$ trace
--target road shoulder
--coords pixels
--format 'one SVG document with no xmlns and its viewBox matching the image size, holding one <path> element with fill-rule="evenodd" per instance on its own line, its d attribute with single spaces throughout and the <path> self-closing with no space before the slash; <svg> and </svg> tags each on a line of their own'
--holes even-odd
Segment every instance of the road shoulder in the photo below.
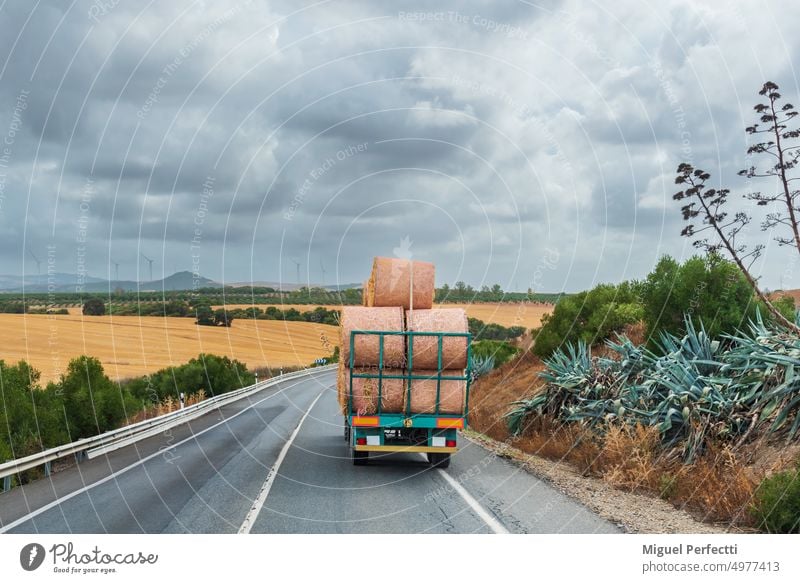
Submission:
<svg viewBox="0 0 800 583">
<path fill-rule="evenodd" d="M 524 452 L 507 444 L 495 440 L 474 431 L 465 431 L 463 437 L 514 463 L 535 476 L 545 481 L 560 492 L 584 505 L 600 516 L 611 522 L 627 533 L 657 534 L 672 533 L 694 534 L 707 533 L 734 533 L 743 531 L 701 522 L 685 510 L 677 509 L 668 502 L 649 496 L 622 491 L 597 478 L 584 476 L 567 464 L 547 460 Z"/>
</svg>

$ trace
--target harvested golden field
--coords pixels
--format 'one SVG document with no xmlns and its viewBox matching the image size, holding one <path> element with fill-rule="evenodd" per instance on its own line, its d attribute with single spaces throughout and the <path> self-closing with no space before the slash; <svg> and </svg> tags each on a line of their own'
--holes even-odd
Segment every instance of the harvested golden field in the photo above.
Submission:
<svg viewBox="0 0 800 583">
<path fill-rule="evenodd" d="M 82 354 L 99 357 L 111 379 L 134 377 L 169 366 L 182 364 L 203 352 L 239 359 L 250 367 L 307 365 L 317 358 L 328 356 L 338 344 L 338 329 L 332 326 L 302 322 L 235 320 L 231 328 L 196 326 L 194 318 L 117 316 L 101 316 L 85 317 L 74 315 L 49 316 L 41 315 L 0 314 L 0 358 L 8 363 L 26 360 L 42 373 L 42 382 L 56 380 L 65 369 L 70 359 Z"/>
<path fill-rule="evenodd" d="M 433 306 L 446 308 L 461 307 L 465 309 L 468 316 L 479 319 L 487 323 L 494 323 L 506 326 L 522 326 L 528 329 L 539 326 L 543 315 L 552 311 L 554 305 L 541 303 L 483 303 L 461 304 L 457 303 L 437 304 Z M 255 306 L 264 309 L 270 305 L 286 310 L 293 308 L 301 312 L 312 311 L 319 306 L 312 304 L 255 304 Z M 228 304 L 227 309 L 248 308 L 253 307 L 253 304 Z M 330 309 L 340 309 L 341 305 L 325 305 L 324 307 Z M 212 306 L 216 309 L 223 306 Z"/>
<path fill-rule="evenodd" d="M 782 297 L 788 296 L 793 298 L 796 305 L 800 303 L 800 289 L 794 289 L 790 290 L 780 290 L 773 292 L 769 295 L 770 299 L 778 299 Z"/>
<path fill-rule="evenodd" d="M 521 326 L 527 329 L 539 326 L 543 315 L 552 311 L 554 306 L 550 304 L 536 303 L 506 303 L 444 304 L 440 307 L 463 307 L 469 317 L 476 318 L 486 323 L 495 323 L 506 327 L 515 326 Z"/>
</svg>

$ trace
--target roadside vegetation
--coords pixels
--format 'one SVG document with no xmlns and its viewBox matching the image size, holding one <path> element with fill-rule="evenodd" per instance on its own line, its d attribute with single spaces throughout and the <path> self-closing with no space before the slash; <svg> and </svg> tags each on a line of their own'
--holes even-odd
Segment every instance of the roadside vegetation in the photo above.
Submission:
<svg viewBox="0 0 800 583">
<path fill-rule="evenodd" d="M 709 187 L 710 174 L 682 162 L 675 181 L 683 190 L 675 194 L 685 225 L 680 235 L 690 238 L 700 254 L 682 263 L 664 256 L 644 280 L 602 286 L 562 299 L 536 332 L 533 351 L 542 358 L 528 369 L 532 378 L 513 402 L 476 411 L 477 428 L 508 440 L 527 452 L 567 462 L 620 488 L 653 494 L 696 512 L 698 518 L 779 533 L 800 532 L 800 375 L 800 321 L 791 296 L 766 292 L 750 271 L 766 246 L 745 244 L 745 234 L 753 218 L 749 209 L 728 211 L 729 189 Z M 764 99 L 754 107 L 758 121 L 745 130 L 757 140 L 746 153 L 754 160 L 768 160 L 765 166 L 752 165 L 738 173 L 749 180 L 764 178 L 772 191 L 745 193 L 745 200 L 770 210 L 759 227 L 773 234 L 779 249 L 800 253 L 800 190 L 793 189 L 800 152 L 795 106 L 783 101 L 776 84 L 767 82 L 758 93 Z M 480 383 L 499 380 L 491 374 L 477 383 L 474 395 L 489 394 L 498 384 L 483 389 Z"/>
<path fill-rule="evenodd" d="M 209 354 L 201 354 L 185 364 L 164 369 L 150 375 L 118 383 L 109 379 L 98 359 L 86 355 L 73 359 L 59 380 L 42 387 L 39 382 L 40 373 L 23 361 L 11 366 L 0 360 L 0 395 L 2 402 L 0 425 L 0 461 L 15 459 L 82 438 L 93 436 L 118 427 L 178 408 L 182 392 L 189 404 L 253 384 L 255 377 L 240 361 Z M 33 469 L 21 478 L 25 480 L 38 476 Z"/>
<path fill-rule="evenodd" d="M 517 356 L 522 350 L 517 344 L 519 340 L 526 332 L 526 328 L 519 326 L 506 327 L 495 323 L 486 323 L 476 318 L 468 318 L 468 330 L 472 334 L 471 355 L 471 365 L 473 377 L 477 378 L 486 374 L 495 368 L 500 366 Z"/>
</svg>

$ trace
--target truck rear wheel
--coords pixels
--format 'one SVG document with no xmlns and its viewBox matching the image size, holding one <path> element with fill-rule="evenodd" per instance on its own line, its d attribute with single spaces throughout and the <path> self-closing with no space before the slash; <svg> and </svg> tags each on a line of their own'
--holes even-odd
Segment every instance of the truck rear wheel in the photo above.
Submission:
<svg viewBox="0 0 800 583">
<path fill-rule="evenodd" d="M 435 467 L 441 468 L 445 468 L 449 467 L 450 463 L 450 453 L 441 453 L 429 452 L 427 456 L 429 463 Z"/>
<path fill-rule="evenodd" d="M 358 451 L 352 448 L 352 458 L 353 464 L 359 466 L 367 464 L 369 456 L 369 451 Z"/>
</svg>

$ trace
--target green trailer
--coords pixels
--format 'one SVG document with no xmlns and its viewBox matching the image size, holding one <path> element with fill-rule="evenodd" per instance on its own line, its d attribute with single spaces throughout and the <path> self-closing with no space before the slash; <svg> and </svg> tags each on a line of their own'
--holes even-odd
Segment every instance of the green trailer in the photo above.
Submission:
<svg viewBox="0 0 800 583">
<path fill-rule="evenodd" d="M 352 460 L 355 465 L 366 465 L 371 453 L 410 452 L 425 453 L 431 464 L 444 468 L 449 466 L 451 454 L 457 451 L 457 431 L 467 427 L 467 422 L 471 376 L 471 359 L 470 354 L 471 334 L 454 332 L 378 331 L 355 330 L 350 334 L 349 371 L 349 392 L 344 425 L 344 437 L 350 446 Z M 438 338 L 438 367 L 435 375 L 420 375 L 413 372 L 414 339 L 423 336 Z M 443 339 L 448 337 L 464 337 L 467 344 L 467 366 L 462 375 L 454 375 L 452 371 L 443 371 L 442 366 Z M 387 336 L 405 336 L 408 352 L 407 368 L 401 375 L 385 373 L 384 360 L 384 341 Z M 353 412 L 353 382 L 355 378 L 377 379 L 377 411 L 367 415 L 360 415 Z M 378 336 L 379 346 L 379 365 L 368 372 L 355 372 L 356 335 L 369 335 Z M 433 413 L 411 413 L 411 401 L 412 381 L 418 379 L 437 380 L 437 390 Z M 463 413 L 457 415 L 440 413 L 441 382 L 450 380 L 466 382 Z M 404 412 L 385 412 L 381 410 L 383 379 L 403 379 L 406 384 Z"/>
</svg>

